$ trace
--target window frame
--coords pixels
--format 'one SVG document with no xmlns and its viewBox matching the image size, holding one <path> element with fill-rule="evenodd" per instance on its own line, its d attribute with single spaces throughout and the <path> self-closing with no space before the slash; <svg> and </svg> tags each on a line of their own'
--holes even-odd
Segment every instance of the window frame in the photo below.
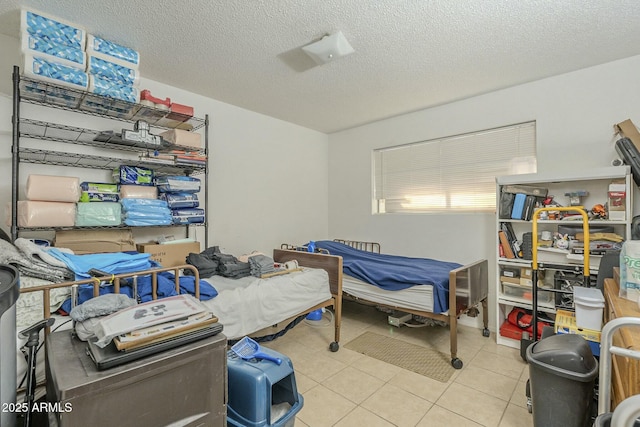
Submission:
<svg viewBox="0 0 640 427">
<path fill-rule="evenodd" d="M 537 124 L 535 120 L 460 134 L 373 149 L 371 157 L 372 177 L 371 197 L 373 214 L 493 213 L 496 208 L 495 180 L 497 176 L 535 173 L 537 169 Z M 455 169 L 461 171 L 453 180 L 451 171 Z"/>
</svg>

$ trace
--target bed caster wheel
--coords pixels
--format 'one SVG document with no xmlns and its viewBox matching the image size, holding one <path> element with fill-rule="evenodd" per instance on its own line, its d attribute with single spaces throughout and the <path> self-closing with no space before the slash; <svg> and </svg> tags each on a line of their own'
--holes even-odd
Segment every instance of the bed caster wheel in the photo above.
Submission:
<svg viewBox="0 0 640 427">
<path fill-rule="evenodd" d="M 488 328 L 484 328 L 482 332 L 483 337 L 490 337 L 490 330 Z"/>
<path fill-rule="evenodd" d="M 339 343 L 337 342 L 332 342 L 329 347 L 330 351 L 333 352 L 337 352 L 339 349 Z"/>
<path fill-rule="evenodd" d="M 456 369 L 461 369 L 463 366 L 463 362 L 458 358 L 453 358 L 451 361 L 451 365 Z"/>
</svg>

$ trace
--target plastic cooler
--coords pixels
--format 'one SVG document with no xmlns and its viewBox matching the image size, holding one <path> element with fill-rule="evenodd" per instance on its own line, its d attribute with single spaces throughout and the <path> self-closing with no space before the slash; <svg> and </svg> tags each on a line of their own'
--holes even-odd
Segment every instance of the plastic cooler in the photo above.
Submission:
<svg viewBox="0 0 640 427">
<path fill-rule="evenodd" d="M 0 265 L 0 341 L 2 344 L 0 347 L 0 402 L 4 408 L 6 404 L 11 404 L 16 402 L 16 313 L 15 304 L 19 296 L 19 272 L 14 268 L 7 265 Z M 13 427 L 16 422 L 16 412 L 3 410 L 0 414 L 0 426 Z"/>
<path fill-rule="evenodd" d="M 260 351 L 282 360 L 280 365 L 268 360 L 257 359 L 243 360 L 231 351 L 227 352 L 228 386 L 227 419 L 227 426 L 263 427 L 268 426 L 289 427 L 295 424 L 295 416 L 303 406 L 303 398 L 297 391 L 295 376 L 291 359 L 273 350 L 260 346 Z"/>
</svg>

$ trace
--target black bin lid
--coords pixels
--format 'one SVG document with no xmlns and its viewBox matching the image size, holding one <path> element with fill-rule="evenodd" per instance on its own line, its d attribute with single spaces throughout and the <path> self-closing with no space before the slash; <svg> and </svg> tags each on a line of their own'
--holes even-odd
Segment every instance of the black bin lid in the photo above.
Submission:
<svg viewBox="0 0 640 427">
<path fill-rule="evenodd" d="M 19 296 L 19 272 L 13 267 L 8 265 L 0 264 L 0 317 L 15 304 Z"/>
<path fill-rule="evenodd" d="M 580 374 L 586 374 L 591 372 L 597 367 L 597 363 L 587 342 L 583 337 L 573 334 L 560 334 L 547 337 L 532 345 L 530 356 L 533 362 L 537 362 Z"/>
</svg>

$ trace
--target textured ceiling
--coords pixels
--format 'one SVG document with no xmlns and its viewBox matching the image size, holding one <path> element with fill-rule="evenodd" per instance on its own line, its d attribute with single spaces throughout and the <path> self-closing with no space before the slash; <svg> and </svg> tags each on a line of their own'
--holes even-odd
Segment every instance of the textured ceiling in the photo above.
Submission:
<svg viewBox="0 0 640 427">
<path fill-rule="evenodd" d="M 84 26 L 89 32 L 137 49 L 141 55 L 141 74 L 145 77 L 306 127 L 328 133 L 495 90 L 635 55 L 640 54 L 640 5 L 637 0 L 343 0 L 304 1 L 300 0 L 153 0 L 104 0 L 99 2 L 82 0 L 1 0 L 0 5 L 0 33 L 15 37 L 19 35 L 18 8 L 27 6 Z M 301 52 L 300 47 L 340 29 L 354 48 L 355 53 L 322 66 L 310 67 L 314 63 Z"/>
</svg>

